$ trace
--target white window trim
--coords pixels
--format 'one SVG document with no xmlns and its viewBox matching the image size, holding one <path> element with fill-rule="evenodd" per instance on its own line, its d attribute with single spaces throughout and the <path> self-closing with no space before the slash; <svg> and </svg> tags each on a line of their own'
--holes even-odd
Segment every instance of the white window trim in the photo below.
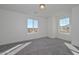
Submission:
<svg viewBox="0 0 79 59">
<path fill-rule="evenodd" d="M 57 31 L 58 33 L 63 34 L 70 35 L 70 32 L 61 32 L 59 31 L 60 27 L 61 27 L 63 26 L 59 26 L 59 22 L 61 18 L 59 18 L 58 22 L 58 26 Z M 70 17 L 68 15 L 69 19 L 70 19 Z M 69 24 L 68 24 L 69 26 L 71 25 Z M 71 30 L 71 29 L 72 28 L 68 29 Z M 70 21 L 71 20 L 69 20 L 69 21 Z"/>
<path fill-rule="evenodd" d="M 27 34 L 35 34 L 39 33 L 39 29 L 37 32 L 34 32 L 34 31 L 30 33 L 28 31 L 28 27 L 27 30 Z M 33 30 L 34 28 L 34 20 L 35 20 L 37 19 L 33 19 Z M 39 19 L 38 21 L 38 30 L 39 28 Z M 28 21 L 28 20 L 27 19 L 27 21 Z M 27 24 L 28 26 L 28 23 Z M 26 25 L 26 27 L 27 27 L 27 26 Z"/>
</svg>

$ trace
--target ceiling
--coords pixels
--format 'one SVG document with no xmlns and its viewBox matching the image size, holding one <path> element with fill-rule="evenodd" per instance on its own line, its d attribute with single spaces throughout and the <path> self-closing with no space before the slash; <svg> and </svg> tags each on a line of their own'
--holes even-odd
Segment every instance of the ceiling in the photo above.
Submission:
<svg viewBox="0 0 79 59">
<path fill-rule="evenodd" d="M 0 4 L 0 9 L 3 9 L 13 11 L 22 13 L 27 15 L 34 16 L 43 17 L 47 18 L 58 12 L 63 11 L 71 11 L 73 7 L 77 6 L 79 4 L 48 4 L 46 5 L 46 9 L 44 10 L 40 10 L 39 5 L 40 4 Z"/>
</svg>

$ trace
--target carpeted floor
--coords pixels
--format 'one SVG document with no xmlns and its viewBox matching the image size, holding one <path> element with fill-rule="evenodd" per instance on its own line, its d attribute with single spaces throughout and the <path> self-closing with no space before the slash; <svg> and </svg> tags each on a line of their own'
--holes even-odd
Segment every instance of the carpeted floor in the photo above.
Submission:
<svg viewBox="0 0 79 59">
<path fill-rule="evenodd" d="M 40 38 L 42 39 L 38 39 L 32 40 L 32 43 L 17 53 L 16 55 L 73 55 L 70 51 L 65 45 L 64 42 L 67 42 L 65 41 L 60 39 L 54 38 L 55 39 L 45 38 Z"/>
<path fill-rule="evenodd" d="M 11 43 L 13 44 L 1 45 L 0 48 L 0 53 L 4 52 L 9 49 L 19 44 L 15 43 Z"/>
</svg>

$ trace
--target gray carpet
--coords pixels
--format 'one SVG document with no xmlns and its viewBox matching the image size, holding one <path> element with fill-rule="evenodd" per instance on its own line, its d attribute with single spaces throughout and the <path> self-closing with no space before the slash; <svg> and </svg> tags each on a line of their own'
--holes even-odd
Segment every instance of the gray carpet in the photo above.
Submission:
<svg viewBox="0 0 79 59">
<path fill-rule="evenodd" d="M 4 52 L 9 49 L 19 44 L 15 43 L 11 43 L 13 44 L 1 45 L 0 48 L 0 53 Z"/>
<path fill-rule="evenodd" d="M 43 39 L 38 39 L 32 40 L 32 43 L 17 53 L 16 55 L 73 55 L 70 51 L 65 45 L 64 42 L 67 42 L 65 41 L 60 39 L 54 38 L 56 39 L 45 38 L 41 38 Z"/>
</svg>

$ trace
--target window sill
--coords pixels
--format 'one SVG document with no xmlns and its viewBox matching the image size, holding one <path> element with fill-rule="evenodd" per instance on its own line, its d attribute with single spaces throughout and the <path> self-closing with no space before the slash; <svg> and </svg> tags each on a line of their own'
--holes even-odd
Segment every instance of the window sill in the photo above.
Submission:
<svg viewBox="0 0 79 59">
<path fill-rule="evenodd" d="M 39 32 L 33 32 L 31 33 L 26 33 L 29 34 L 37 34 Z"/>
<path fill-rule="evenodd" d="M 60 32 L 58 33 L 61 34 L 70 35 L 70 33 L 66 33 Z"/>
</svg>

